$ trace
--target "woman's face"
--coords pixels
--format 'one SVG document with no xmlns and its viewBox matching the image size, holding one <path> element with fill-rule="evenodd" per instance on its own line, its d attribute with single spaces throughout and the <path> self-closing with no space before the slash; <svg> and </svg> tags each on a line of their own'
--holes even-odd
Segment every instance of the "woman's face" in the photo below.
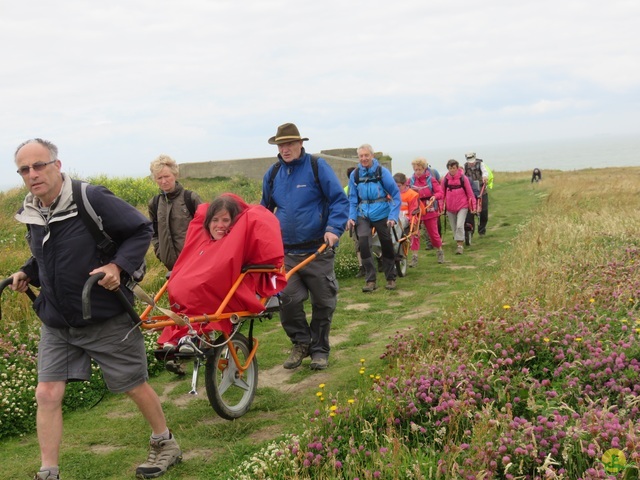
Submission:
<svg viewBox="0 0 640 480">
<path fill-rule="evenodd" d="M 455 175 L 458 169 L 458 166 L 456 165 L 452 165 L 448 167 L 448 171 L 452 176 Z"/>
<path fill-rule="evenodd" d="M 222 209 L 215 213 L 210 222 L 208 227 L 211 235 L 214 240 L 220 240 L 227 234 L 232 221 L 231 217 L 229 213 L 226 209 Z"/>
<path fill-rule="evenodd" d="M 420 165 L 412 165 L 414 173 L 416 176 L 420 176 L 425 173 L 425 168 Z"/>
<path fill-rule="evenodd" d="M 170 193 L 174 191 L 176 187 L 177 178 L 166 165 L 163 168 L 154 175 L 154 179 L 157 184 L 162 191 L 166 193 Z"/>
</svg>

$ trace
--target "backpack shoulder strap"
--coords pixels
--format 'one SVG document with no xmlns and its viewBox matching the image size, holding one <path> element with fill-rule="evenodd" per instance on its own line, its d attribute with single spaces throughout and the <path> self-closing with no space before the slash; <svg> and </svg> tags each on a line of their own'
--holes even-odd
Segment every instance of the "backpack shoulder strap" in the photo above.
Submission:
<svg viewBox="0 0 640 480">
<path fill-rule="evenodd" d="M 195 216 L 196 208 L 195 201 L 194 203 L 193 196 L 193 192 L 189 190 L 185 189 L 184 191 L 185 199 L 185 203 L 187 208 L 190 213 L 192 218 Z"/>
<path fill-rule="evenodd" d="M 273 202 L 272 198 L 274 185 L 274 180 L 277 174 L 281 167 L 280 162 L 275 162 L 272 166 L 270 174 L 268 181 L 268 195 L 267 208 L 272 211 L 276 206 Z"/>
<path fill-rule="evenodd" d="M 311 155 L 311 163 L 315 181 L 319 186 L 320 184 L 318 169 L 318 162 L 319 156 L 315 155 Z"/>
<path fill-rule="evenodd" d="M 377 169 L 376 169 L 373 177 L 371 178 L 365 178 L 364 182 L 366 183 L 375 182 L 381 183 L 382 181 L 382 169 L 381 165 L 378 165 Z M 354 182 L 356 185 L 360 182 L 359 173 L 359 168 L 358 166 L 354 172 Z"/>
<path fill-rule="evenodd" d="M 106 255 L 110 256 L 114 255 L 117 248 L 115 243 L 109 235 L 104 230 L 102 221 L 93 208 L 87 196 L 87 192 L 88 183 L 76 179 L 72 179 L 72 192 L 73 198 L 78 210 L 78 214 L 93 237 L 100 252 Z"/>
<path fill-rule="evenodd" d="M 160 197 L 161 194 L 158 194 L 154 196 L 153 201 L 153 211 L 156 218 L 157 218 L 157 214 L 159 205 Z"/>
</svg>

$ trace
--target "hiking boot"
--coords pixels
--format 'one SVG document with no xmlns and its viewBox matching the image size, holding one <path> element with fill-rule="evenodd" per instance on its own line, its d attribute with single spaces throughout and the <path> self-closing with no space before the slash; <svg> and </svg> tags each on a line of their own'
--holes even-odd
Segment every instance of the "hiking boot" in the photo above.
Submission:
<svg viewBox="0 0 640 480">
<path fill-rule="evenodd" d="M 195 354 L 198 349 L 197 348 L 194 344 L 191 338 L 187 337 L 185 337 L 183 341 L 181 341 L 178 348 L 178 352 L 182 354 Z"/>
<path fill-rule="evenodd" d="M 372 292 L 377 289 L 377 287 L 376 282 L 367 282 L 363 288 L 362 286 L 362 292 L 368 293 L 366 292 Z"/>
<path fill-rule="evenodd" d="M 183 376 L 186 375 L 186 368 L 184 364 L 180 362 L 173 360 L 169 360 L 165 362 L 165 369 L 179 376 Z"/>
<path fill-rule="evenodd" d="M 294 344 L 291 352 L 287 360 L 283 364 L 284 369 L 292 369 L 296 368 L 301 365 L 303 359 L 308 356 L 309 346 L 308 344 Z"/>
<path fill-rule="evenodd" d="M 357 278 L 361 278 L 365 277 L 365 271 L 364 266 L 361 265 L 359 268 L 359 270 L 355 277 Z"/>
<path fill-rule="evenodd" d="M 464 249 L 462 245 L 458 245 L 456 251 L 456 255 L 462 255 Z"/>
<path fill-rule="evenodd" d="M 323 370 L 327 368 L 328 366 L 328 359 L 324 357 L 312 357 L 312 360 L 310 365 L 310 369 L 313 370 Z"/>
<path fill-rule="evenodd" d="M 418 255 L 414 253 L 412 256 L 411 263 L 410 261 L 409 267 L 412 268 L 416 267 L 418 263 Z"/>
<path fill-rule="evenodd" d="M 388 280 L 386 286 L 385 284 L 385 289 L 390 290 L 395 290 L 396 288 L 396 281 L 394 280 Z"/>
<path fill-rule="evenodd" d="M 140 465 L 136 470 L 136 478 L 155 478 L 165 474 L 169 467 L 182 461 L 182 453 L 174 437 L 167 440 L 150 440 L 150 450 L 146 462 Z"/>
<path fill-rule="evenodd" d="M 54 475 L 48 470 L 39 470 L 34 477 L 34 480 L 58 480 L 60 479 L 59 475 Z"/>
<path fill-rule="evenodd" d="M 440 248 L 441 249 L 437 250 L 437 262 L 441 264 L 444 263 L 444 253 L 442 249 Z"/>
</svg>

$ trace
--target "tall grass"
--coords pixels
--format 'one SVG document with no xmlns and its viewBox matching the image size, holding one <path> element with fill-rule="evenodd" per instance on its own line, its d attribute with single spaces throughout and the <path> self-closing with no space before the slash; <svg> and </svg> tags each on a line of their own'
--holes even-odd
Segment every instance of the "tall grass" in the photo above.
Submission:
<svg viewBox="0 0 640 480">
<path fill-rule="evenodd" d="M 2 314 L 4 319 L 0 324 L 0 422 L 0 438 L 28 433 L 34 429 L 35 408 L 34 393 L 36 382 L 36 356 L 40 322 L 31 308 L 30 302 L 25 295 L 12 293 L 8 288 L 3 295 Z M 24 236 L 27 229 L 12 218 L 27 192 L 24 187 L 0 195 L 0 272 L 4 278 L 17 271 L 30 255 Z M 85 180 L 91 183 L 107 187 L 116 195 L 133 205 L 146 215 L 148 202 L 158 191 L 157 186 L 148 177 L 140 178 L 95 176 Z M 206 203 L 223 192 L 234 192 L 253 204 L 259 202 L 261 194 L 261 184 L 242 177 L 187 181 L 187 188 L 195 190 Z M 99 368 L 94 367 L 90 382 L 73 383 L 68 386 L 63 408 L 68 411 L 94 404 L 107 392 Z M 146 255 L 147 273 L 141 284 L 144 289 L 150 292 L 158 292 L 166 278 L 166 270 L 150 249 Z M 343 242 L 347 245 L 337 254 L 336 271 L 340 277 L 351 275 L 358 267 L 352 242 Z M 163 370 L 163 366 L 153 355 L 157 334 L 145 334 L 148 354 L 149 373 L 153 376 Z"/>
<path fill-rule="evenodd" d="M 463 479 L 553 479 L 637 478 L 640 455 L 640 194 L 640 172 L 636 169 L 608 169 L 604 179 L 602 170 L 557 175 L 537 188 L 546 201 L 505 250 L 498 273 L 479 286 L 475 301 L 419 328 L 416 334 L 399 333 L 383 354 L 390 370 L 370 372 L 362 360 L 360 383 L 352 390 L 325 397 L 321 384 L 317 409 L 311 415 L 302 434 L 276 441 L 232 472 L 239 478 L 310 479 L 314 478 Z M 611 454 L 626 462 L 610 462 Z"/>
<path fill-rule="evenodd" d="M 421 251 L 421 269 L 412 271 L 397 292 L 364 296 L 355 282 L 346 281 L 340 295 L 340 318 L 334 322 L 338 333 L 346 333 L 349 324 L 360 324 L 343 344 L 332 349 L 332 367 L 307 399 L 262 388 L 251 418 L 220 425 L 207 417 L 210 408 L 200 402 L 181 410 L 168 401 L 168 414 L 183 421 L 175 424 L 184 443 L 194 451 L 214 445 L 215 451 L 193 459 L 168 473 L 167 478 L 312 479 L 451 479 L 553 479 L 638 478 L 640 443 L 640 316 L 640 252 L 639 237 L 640 169 L 609 169 L 548 174 L 542 184 L 530 186 L 527 176 L 497 173 L 492 201 L 499 197 L 505 204 L 492 203 L 488 237 L 440 267 L 431 256 Z M 260 187 L 236 180 L 184 182 L 206 198 L 222 191 L 246 188 L 244 198 L 256 201 Z M 398 330 L 394 339 L 380 350 L 382 360 L 363 359 L 347 376 L 340 361 L 367 353 L 368 343 L 384 328 Z M 268 339 L 260 353 L 261 368 L 279 363 L 287 346 L 276 327 L 260 333 Z M 540 202 L 514 239 L 502 233 L 515 221 L 505 210 L 529 207 L 528 195 L 536 195 Z M 93 461 L 96 473 L 112 464 L 94 455 L 83 461 L 85 438 L 67 447 L 66 472 L 73 471 L 74 463 Z M 277 438 L 256 453 L 251 428 L 272 427 L 272 422 L 285 422 L 281 431 L 296 433 Z M 117 465 L 132 465 L 135 460 L 125 456 L 139 440 L 128 438 L 119 454 L 109 457 Z M 428 300 L 441 301 L 445 309 L 417 317 L 415 309 Z M 145 281 L 152 291 L 162 282 L 163 270 L 154 263 Z M 290 402 L 296 403 L 296 413 L 308 407 L 306 416 L 289 417 L 279 409 Z M 100 428 L 119 436 L 118 424 L 103 415 Z M 617 468 L 608 461 L 611 452 L 625 454 L 626 466 Z M 26 346 L 34 332 L 28 328 L 19 333 Z M 489 248 L 504 249 L 497 262 L 488 252 Z M 478 279 L 469 268 L 486 262 Z M 296 371 L 292 381 L 304 380 L 310 372 Z M 104 442 L 104 434 L 86 432 L 97 442 Z M 445 250 L 449 256 L 451 240 L 447 231 Z M 343 241 L 340 250 L 346 252 L 353 242 Z M 394 325 L 411 325 L 412 330 L 400 329 Z M 105 478 L 122 478 L 114 471 Z M 231 471 L 226 466 L 238 459 Z M 108 407 L 122 409 L 119 402 Z"/>
</svg>

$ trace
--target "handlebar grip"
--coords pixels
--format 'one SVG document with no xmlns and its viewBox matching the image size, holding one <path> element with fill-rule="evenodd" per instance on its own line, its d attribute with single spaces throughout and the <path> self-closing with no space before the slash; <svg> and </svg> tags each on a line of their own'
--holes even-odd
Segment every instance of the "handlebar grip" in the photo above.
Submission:
<svg viewBox="0 0 640 480">
<path fill-rule="evenodd" d="M 0 282 L 0 295 L 1 295 L 5 288 L 13 283 L 13 277 L 11 276 L 1 281 Z M 36 297 L 35 293 L 33 291 L 30 287 L 27 287 L 27 289 L 24 293 L 29 297 L 32 302 L 35 301 Z M 1 307 L 0 309 L 0 319 L 2 318 Z"/>
<path fill-rule="evenodd" d="M 92 318 L 91 311 L 91 307 L 90 294 L 91 290 L 95 284 L 105 276 L 105 272 L 101 272 L 90 276 L 85 283 L 83 287 L 82 294 L 82 311 L 84 320 L 88 320 Z"/>
<path fill-rule="evenodd" d="M 1 295 L 4 289 L 13 282 L 13 278 L 12 277 L 8 277 L 0 282 L 0 295 Z M 1 307 L 0 309 L 0 319 L 2 318 Z"/>
<path fill-rule="evenodd" d="M 4 289 L 13 282 L 13 277 L 8 277 L 0 282 L 0 295 L 1 295 Z"/>
<path fill-rule="evenodd" d="M 98 281 L 105 277 L 105 272 L 100 272 L 89 277 L 83 286 L 82 297 L 82 311 L 84 320 L 88 320 L 92 318 L 91 309 L 91 303 L 90 296 L 91 290 Z M 113 292 L 127 312 L 131 317 L 133 321 L 137 323 L 141 321 L 139 316 L 120 288 L 119 288 Z"/>
</svg>

